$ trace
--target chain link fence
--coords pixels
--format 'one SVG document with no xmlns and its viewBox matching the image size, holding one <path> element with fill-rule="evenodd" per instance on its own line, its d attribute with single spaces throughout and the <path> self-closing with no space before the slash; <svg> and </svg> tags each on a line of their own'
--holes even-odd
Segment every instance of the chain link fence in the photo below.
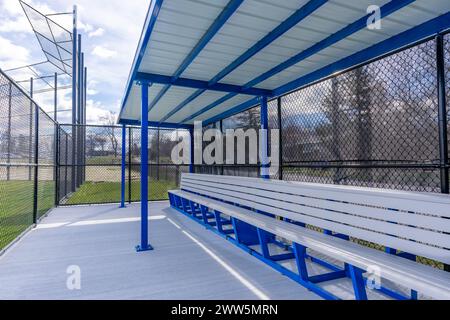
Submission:
<svg viewBox="0 0 450 320">
<path fill-rule="evenodd" d="M 65 124 L 60 126 L 59 145 L 59 193 L 58 198 L 61 205 L 103 204 L 110 203 L 117 203 L 121 201 L 121 185 L 122 127 L 113 125 L 71 125 Z M 168 200 L 167 190 L 178 188 L 181 174 L 189 170 L 189 166 L 174 165 L 171 160 L 171 152 L 181 135 L 189 133 L 183 130 L 149 129 L 149 200 Z M 140 157 L 141 153 L 140 140 L 141 129 L 137 127 L 126 127 L 125 135 L 126 165 L 126 202 L 133 202 L 140 201 Z M 82 155 L 73 162 L 72 139 L 73 132 L 77 132 L 79 138 L 84 142 L 77 153 Z M 74 177 L 78 182 L 74 184 L 73 179 Z"/>
<path fill-rule="evenodd" d="M 0 70 L 0 251 L 35 223 L 49 210 L 55 205 L 56 172 L 55 155 L 55 140 L 57 125 L 22 89 Z"/>
</svg>

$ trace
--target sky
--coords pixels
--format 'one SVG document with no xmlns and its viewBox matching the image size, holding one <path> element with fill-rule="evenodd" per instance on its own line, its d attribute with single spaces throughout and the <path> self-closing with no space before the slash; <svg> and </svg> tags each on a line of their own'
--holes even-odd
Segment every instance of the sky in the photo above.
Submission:
<svg viewBox="0 0 450 320">
<path fill-rule="evenodd" d="M 124 94 L 127 81 L 149 4 L 149 0 L 77 0 L 73 2 L 65 0 L 26 0 L 24 1 L 45 15 L 57 12 L 71 12 L 74 4 L 78 5 L 78 27 L 83 37 L 83 50 L 85 54 L 85 64 L 88 68 L 87 123 L 100 123 L 102 118 L 111 111 L 118 114 L 121 100 Z M 46 60 L 46 59 L 18 0 L 0 0 L 0 69 L 5 70 Z M 53 92 L 35 94 L 35 99 L 43 109 L 53 116 Z M 58 91 L 59 110 L 71 109 L 71 89 Z M 72 16 L 54 16 L 54 20 L 70 31 L 72 27 Z M 7 74 L 19 81 L 31 78 L 31 71 L 19 70 Z M 58 114 L 59 123 L 71 123 L 71 112 L 62 112 Z M 52 74 L 57 70 L 53 68 L 44 70 L 37 70 L 43 73 Z M 42 82 L 36 82 L 34 90 L 38 90 L 46 85 Z M 60 87 L 71 81 L 61 77 Z M 22 83 L 23 87 L 28 90 L 28 83 Z"/>
</svg>

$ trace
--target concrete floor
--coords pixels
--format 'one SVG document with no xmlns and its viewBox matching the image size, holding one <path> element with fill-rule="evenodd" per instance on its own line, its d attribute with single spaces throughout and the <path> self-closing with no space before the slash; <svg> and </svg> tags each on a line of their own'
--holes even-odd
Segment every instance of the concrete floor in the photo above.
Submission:
<svg viewBox="0 0 450 320">
<path fill-rule="evenodd" d="M 150 241 L 156 250 L 136 254 L 134 247 L 139 243 L 139 205 L 131 205 L 122 210 L 115 205 L 59 208 L 52 211 L 37 228 L 31 231 L 0 258 L 0 299 L 204 299 L 320 299 L 319 297 L 213 233 L 169 207 L 167 202 L 150 204 Z M 81 290 L 69 290 L 66 283 L 74 278 L 68 271 L 80 271 Z"/>
</svg>

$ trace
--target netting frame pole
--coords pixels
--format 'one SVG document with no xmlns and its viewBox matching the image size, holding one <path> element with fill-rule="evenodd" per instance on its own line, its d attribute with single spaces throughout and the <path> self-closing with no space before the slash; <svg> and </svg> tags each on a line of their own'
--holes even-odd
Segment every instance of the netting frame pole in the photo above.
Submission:
<svg viewBox="0 0 450 320">
<path fill-rule="evenodd" d="M 141 244 L 136 247 L 137 252 L 141 252 L 153 250 L 153 247 L 148 242 L 148 183 L 149 179 L 148 174 L 148 134 L 149 130 L 148 127 L 149 123 L 148 119 L 149 99 L 149 90 L 150 84 L 147 82 L 141 82 L 141 157 Z"/>
<path fill-rule="evenodd" d="M 59 73 L 55 72 L 54 77 L 54 121 L 57 122 L 58 120 L 58 83 L 58 74 Z"/>
<path fill-rule="evenodd" d="M 122 125 L 122 144 L 121 149 L 122 153 L 121 162 L 121 203 L 120 208 L 125 208 L 125 199 L 126 179 L 126 133 L 127 129 L 125 125 Z"/>
<path fill-rule="evenodd" d="M 75 126 L 77 119 L 77 69 L 77 51 L 78 47 L 77 42 L 78 35 L 77 28 L 77 7 L 78 6 L 74 5 L 73 10 L 73 31 L 72 38 L 73 36 L 72 59 L 72 126 Z M 76 183 L 75 179 L 76 175 L 75 169 L 76 153 L 75 147 L 76 143 L 76 128 L 72 127 L 72 153 L 71 157 L 72 165 L 71 179 L 72 177 L 71 186 L 71 191 L 74 192 L 76 188 Z"/>
<path fill-rule="evenodd" d="M 82 152 L 81 154 L 83 167 L 82 168 L 82 183 L 85 183 L 86 179 L 86 135 L 87 129 L 86 125 L 87 123 L 86 118 L 87 120 L 86 112 L 87 90 L 87 68 L 85 65 L 84 69 L 83 78 L 83 89 L 82 102 L 83 100 L 82 107 L 82 123 L 86 126 L 83 126 L 82 131 Z"/>
<path fill-rule="evenodd" d="M 82 130 L 81 123 L 81 108 L 82 106 L 81 99 L 83 76 L 82 74 L 83 70 L 83 64 L 82 43 L 82 39 L 81 34 L 78 34 L 78 46 L 77 57 L 78 61 L 77 70 L 77 100 L 76 119 L 75 128 L 74 128 L 76 132 L 75 136 L 76 152 L 76 188 L 78 189 L 81 185 L 81 172 L 82 168 L 81 163 L 81 128 Z"/>
</svg>

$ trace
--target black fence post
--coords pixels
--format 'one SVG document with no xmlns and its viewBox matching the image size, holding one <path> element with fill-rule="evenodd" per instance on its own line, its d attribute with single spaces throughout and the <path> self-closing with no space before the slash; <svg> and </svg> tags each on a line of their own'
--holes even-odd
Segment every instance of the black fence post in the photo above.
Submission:
<svg viewBox="0 0 450 320">
<path fill-rule="evenodd" d="M 58 123 L 55 123 L 56 132 L 55 133 L 55 158 L 54 162 L 55 168 L 54 174 L 55 180 L 55 206 L 58 206 L 60 197 L 59 190 L 59 183 L 60 185 L 59 179 L 60 165 L 59 160 L 60 156 L 60 144 L 59 131 L 60 131 Z"/>
<path fill-rule="evenodd" d="M 160 179 L 160 142 L 160 128 L 157 128 L 157 140 L 156 151 L 157 149 L 156 156 L 156 180 L 159 181 Z"/>
<path fill-rule="evenodd" d="M 447 111 L 446 104 L 445 73 L 445 64 L 443 36 L 438 34 L 436 38 L 437 64 L 437 72 L 438 94 L 438 107 L 439 129 L 439 144 L 440 156 L 441 178 L 441 192 L 448 194 L 449 192 L 448 146 L 447 127 Z"/>
<path fill-rule="evenodd" d="M 33 223 L 37 225 L 38 215 L 38 175 L 39 167 L 38 169 L 39 159 L 39 107 L 36 105 L 34 105 L 35 109 L 35 129 L 34 133 L 35 135 L 34 158 L 35 156 L 34 163 L 34 187 L 33 208 Z"/>
<path fill-rule="evenodd" d="M 72 130 L 71 145 L 72 145 L 71 152 L 72 150 L 71 159 L 72 164 L 71 177 L 71 192 L 75 192 L 76 190 L 76 158 L 77 160 L 76 154 L 77 150 L 76 149 L 77 133 L 76 128 L 74 123 L 72 126 Z"/>
<path fill-rule="evenodd" d="M 128 201 L 131 205 L 132 201 L 132 147 L 133 149 L 132 140 L 132 129 L 133 128 L 129 127 L 128 144 L 129 144 L 128 149 Z"/>
<path fill-rule="evenodd" d="M 12 136 L 11 138 L 12 130 L 11 132 L 12 126 L 12 84 L 13 83 L 9 82 L 8 103 L 8 123 L 7 144 L 7 165 L 8 163 L 7 170 L 7 181 L 11 180 L 10 179 L 10 175 L 11 167 L 10 169 L 12 147 L 11 149 L 12 141 Z"/>
<path fill-rule="evenodd" d="M 29 147 L 28 154 L 29 152 L 28 158 L 30 164 L 32 161 L 32 156 L 33 152 L 32 148 L 33 144 L 33 101 L 30 101 L 30 111 L 29 132 Z M 33 82 L 33 78 L 31 78 L 30 81 L 30 96 L 32 100 L 33 98 L 33 87 L 34 83 Z M 32 177 L 32 167 L 30 166 L 28 172 L 29 170 L 28 176 L 28 180 L 31 181 Z"/>
<path fill-rule="evenodd" d="M 443 35 L 439 34 L 436 37 L 437 73 L 438 97 L 438 107 L 439 129 L 439 140 L 440 162 L 440 171 L 441 193 L 449 194 L 449 171 L 448 164 L 449 166 L 448 147 L 447 124 L 446 90 L 445 85 L 446 80 L 445 77 L 445 63 L 444 42 Z M 450 265 L 444 264 L 444 270 L 450 272 Z"/>
<path fill-rule="evenodd" d="M 68 154 L 69 144 L 68 135 L 69 134 L 65 133 L 65 163 L 64 161 L 65 167 L 65 174 L 64 193 L 64 197 L 66 197 L 68 193 L 68 167 L 69 169 L 68 162 Z"/>
<path fill-rule="evenodd" d="M 283 180 L 283 158 L 282 131 L 282 127 L 281 108 L 281 97 L 277 97 L 277 105 L 278 121 L 279 137 L 278 141 L 279 147 L 278 151 L 279 153 L 279 180 Z"/>
</svg>

